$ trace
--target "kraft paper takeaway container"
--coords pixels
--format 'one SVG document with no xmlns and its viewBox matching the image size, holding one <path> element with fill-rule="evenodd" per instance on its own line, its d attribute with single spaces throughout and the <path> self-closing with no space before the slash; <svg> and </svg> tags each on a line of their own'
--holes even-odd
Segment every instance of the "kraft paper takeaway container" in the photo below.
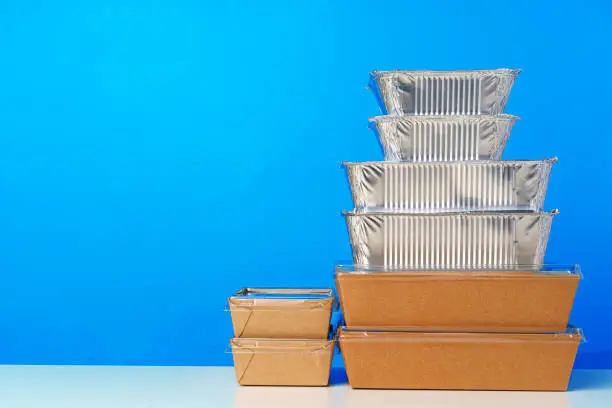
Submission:
<svg viewBox="0 0 612 408">
<path fill-rule="evenodd" d="M 335 340 L 312 339 L 308 340 L 260 339 L 235 338 L 231 340 L 231 345 L 237 382 L 241 385 L 298 386 L 326 386 L 328 385 Z"/>
<path fill-rule="evenodd" d="M 578 346 L 582 337 L 580 330 L 571 328 L 564 332 L 539 334 L 494 333 L 402 332 L 342 328 L 339 334 L 340 345 L 350 385 L 355 388 L 391 389 L 490 390 L 563 391 L 567 389 Z"/>
<path fill-rule="evenodd" d="M 556 332 L 566 330 L 575 295 L 581 275 L 579 265 L 524 266 L 496 269 L 490 268 L 404 269 L 380 268 L 350 265 L 341 265 L 336 268 L 336 284 L 345 320 L 347 326 L 403 327 L 427 329 L 431 328 L 451 330 L 525 332 Z"/>
<path fill-rule="evenodd" d="M 331 289 L 277 289 L 243 288 L 227 300 L 231 314 L 234 331 L 234 337 L 255 338 L 312 339 L 327 339 L 329 331 L 332 310 L 336 304 L 334 296 Z"/>
</svg>

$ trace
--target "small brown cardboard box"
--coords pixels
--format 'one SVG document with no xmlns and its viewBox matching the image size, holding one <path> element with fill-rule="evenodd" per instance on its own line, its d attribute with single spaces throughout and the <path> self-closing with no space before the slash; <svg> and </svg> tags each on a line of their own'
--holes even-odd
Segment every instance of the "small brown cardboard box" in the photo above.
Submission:
<svg viewBox="0 0 612 408">
<path fill-rule="evenodd" d="M 240 385 L 298 386 L 327 386 L 328 384 L 335 341 L 314 339 L 306 340 L 291 340 L 277 339 L 269 340 L 234 338 L 231 342 L 236 378 Z"/>
<path fill-rule="evenodd" d="M 231 314 L 235 337 L 252 338 L 314 339 L 327 339 L 329 331 L 332 309 L 335 303 L 335 299 L 331 289 L 263 289 L 245 288 L 230 297 L 228 302 Z"/>
<path fill-rule="evenodd" d="M 411 389 L 502 390 L 566 391 L 581 336 L 580 330 L 569 330 L 563 333 L 542 334 L 494 333 L 391 332 L 342 328 L 338 337 L 349 381 L 354 388 Z"/>
<path fill-rule="evenodd" d="M 370 273 L 345 269 L 338 267 L 336 274 L 336 284 L 347 327 L 376 327 L 433 328 L 451 331 L 474 331 L 550 332 L 563 331 L 567 326 L 580 276 L 576 266 L 548 272 L 494 271 L 386 271 Z"/>
</svg>

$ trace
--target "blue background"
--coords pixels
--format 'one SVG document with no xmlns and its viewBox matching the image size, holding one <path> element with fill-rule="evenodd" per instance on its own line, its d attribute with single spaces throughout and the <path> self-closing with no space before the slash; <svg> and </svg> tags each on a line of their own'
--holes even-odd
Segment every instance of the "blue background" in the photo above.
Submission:
<svg viewBox="0 0 612 408">
<path fill-rule="evenodd" d="M 0 269 L 2 273 L 0 303 L 0 364 L 109 364 L 206 365 L 230 364 L 230 357 L 223 353 L 232 329 L 224 308 L 225 297 L 241 286 L 268 285 L 330 286 L 334 263 L 351 257 L 342 211 L 352 206 L 340 161 L 382 158 L 376 139 L 367 129 L 367 118 L 379 112 L 373 97 L 365 89 L 369 71 L 379 69 L 523 68 L 506 110 L 521 116 L 503 157 L 532 159 L 559 156 L 550 184 L 546 207 L 562 209 L 554 225 L 546 261 L 582 264 L 586 278 L 580 285 L 572 320 L 584 328 L 589 342 L 581 348 L 577 367 L 612 368 L 612 272 L 609 258 L 610 148 L 610 50 L 612 7 L 603 0 L 582 2 L 486 1 L 377 2 L 373 1 L 206 2 L 191 0 L 110 0 L 95 2 L 21 0 L 0 3 Z"/>
</svg>

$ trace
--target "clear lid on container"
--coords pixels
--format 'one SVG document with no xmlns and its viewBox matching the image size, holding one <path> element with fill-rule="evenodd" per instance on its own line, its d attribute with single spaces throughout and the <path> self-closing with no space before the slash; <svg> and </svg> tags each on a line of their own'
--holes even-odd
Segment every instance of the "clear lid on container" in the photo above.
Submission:
<svg viewBox="0 0 612 408">
<path fill-rule="evenodd" d="M 262 298 L 269 299 L 325 299 L 334 297 L 332 289 L 325 288 L 323 289 L 301 288 L 242 288 L 230 297 L 236 299 L 258 299 Z"/>
<path fill-rule="evenodd" d="M 326 288 L 321 289 L 311 288 L 242 288 L 227 299 L 225 311 L 230 311 L 231 308 L 242 308 L 277 311 L 290 308 L 298 308 L 302 311 L 319 311 L 330 306 L 334 309 L 337 308 L 337 301 L 332 289 Z"/>
<path fill-rule="evenodd" d="M 473 211 L 451 212 L 424 213 L 404 212 L 397 211 L 395 212 L 386 212 L 380 211 L 362 212 L 357 210 L 343 211 L 342 214 L 346 217 L 370 217 L 374 216 L 389 217 L 405 216 L 412 217 L 428 217 L 432 218 L 439 217 L 546 217 L 559 215 L 560 212 L 557 208 L 549 212 L 542 211 L 540 212 L 518 211 L 494 211 L 490 212 L 486 211 Z"/>
<path fill-rule="evenodd" d="M 370 340 L 379 341 L 419 341 L 428 340 L 458 342 L 512 342 L 562 340 L 586 342 L 582 329 L 569 324 L 565 331 L 557 332 L 512 332 L 500 330 L 494 331 L 463 330 L 454 329 L 450 330 L 442 328 L 404 327 L 399 328 L 379 327 L 341 327 L 338 331 L 338 339 L 342 341 L 366 341 Z"/>
<path fill-rule="evenodd" d="M 500 114 L 498 115 L 417 115 L 398 115 L 394 116 L 386 115 L 379 115 L 368 118 L 368 121 L 373 124 L 384 122 L 438 122 L 460 122 L 499 121 L 516 121 L 522 119 L 518 116 L 509 114 Z"/>
<path fill-rule="evenodd" d="M 262 339 L 240 338 L 232 338 L 226 350 L 226 353 L 239 354 L 268 353 L 328 353 L 333 351 L 335 344 L 335 338 L 323 339 Z"/>
<path fill-rule="evenodd" d="M 583 276 L 580 266 L 577 264 L 569 264 L 519 265 L 465 266 L 442 268 L 390 267 L 366 265 L 359 265 L 348 263 L 336 266 L 335 273 L 336 277 L 343 274 L 359 275 L 364 277 L 375 276 L 377 280 L 382 277 L 397 278 L 402 276 L 419 275 L 425 275 L 429 279 L 433 278 L 448 279 L 458 279 L 466 276 L 471 277 L 477 276 L 488 277 L 497 275 L 507 277 L 519 277 L 531 278 L 534 274 L 545 276 L 576 276 L 581 280 Z"/>
<path fill-rule="evenodd" d="M 373 78 L 398 75 L 398 74 L 416 76 L 436 76 L 434 77 L 447 76 L 451 77 L 471 75 L 475 76 L 490 75 L 508 76 L 515 77 L 521 72 L 521 69 L 498 68 L 500 69 L 462 70 L 385 70 L 375 70 L 370 73 L 370 77 Z"/>
<path fill-rule="evenodd" d="M 394 162 L 386 161 L 372 161 L 354 162 L 344 161 L 341 163 L 342 167 L 363 166 L 361 167 L 374 166 L 394 166 L 417 167 L 429 167 L 433 166 L 438 168 L 448 166 L 486 166 L 490 165 L 505 166 L 512 166 L 530 164 L 551 164 L 556 163 L 559 161 L 558 157 L 549 158 L 540 160 L 489 160 L 467 161 L 426 162 L 404 162 L 398 161 Z"/>
</svg>

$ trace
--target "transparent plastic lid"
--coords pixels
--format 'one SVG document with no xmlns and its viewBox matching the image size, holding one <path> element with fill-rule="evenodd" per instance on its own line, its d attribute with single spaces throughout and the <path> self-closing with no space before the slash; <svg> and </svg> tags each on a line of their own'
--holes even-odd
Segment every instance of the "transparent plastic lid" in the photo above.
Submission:
<svg viewBox="0 0 612 408">
<path fill-rule="evenodd" d="M 545 339 L 561 338 L 574 339 L 579 339 L 582 344 L 587 341 L 581 329 L 569 324 L 565 331 L 557 332 L 509 332 L 501 330 L 497 331 L 458 330 L 454 329 L 452 331 L 444 328 L 403 327 L 399 328 L 377 327 L 349 327 L 343 326 L 339 331 L 339 338 L 343 340 L 348 340 L 342 336 L 345 335 L 351 340 L 374 340 L 379 341 L 383 340 L 396 341 L 420 341 L 430 336 L 437 340 L 460 341 L 521 341 L 532 340 L 540 338 Z"/>
<path fill-rule="evenodd" d="M 429 213 L 417 213 L 402 211 L 396 211 L 392 212 L 384 211 L 380 211 L 362 212 L 354 210 L 348 211 L 342 211 L 342 214 L 347 217 L 372 217 L 370 216 L 395 217 L 402 216 L 419 218 L 452 217 L 480 217 L 484 218 L 491 217 L 538 217 L 555 216 L 560 214 L 559 209 L 554 209 L 551 211 L 542 211 L 538 212 L 524 211 L 467 211 L 453 212 L 449 211 L 445 212 Z"/>
<path fill-rule="evenodd" d="M 333 293 L 332 289 L 300 289 L 278 288 L 243 288 L 230 297 L 234 299 L 298 299 L 302 300 L 315 299 L 327 299 L 333 297 Z"/>
<path fill-rule="evenodd" d="M 496 69 L 465 70 L 375 70 L 370 73 L 371 77 L 378 77 L 391 76 L 401 74 L 416 76 L 459 76 L 474 75 L 472 76 L 496 74 L 497 75 L 505 75 L 515 77 L 521 72 L 521 69 L 500 68 Z"/>
<path fill-rule="evenodd" d="M 392 116 L 386 115 L 379 115 L 371 117 L 367 120 L 371 123 L 388 122 L 467 122 L 490 121 L 517 121 L 521 119 L 519 116 L 508 114 L 501 114 L 497 115 L 467 115 L 463 116 L 457 115 L 419 115 L 421 116 L 407 115 Z"/>
<path fill-rule="evenodd" d="M 454 166 L 479 166 L 496 165 L 515 166 L 525 164 L 541 164 L 539 163 L 551 164 L 556 163 L 560 160 L 556 157 L 539 160 L 490 160 L 468 161 L 450 161 L 443 163 L 416 163 L 404 162 L 374 161 L 352 162 L 344 161 L 340 164 L 344 167 L 352 167 L 372 165 L 389 166 L 397 165 L 408 168 L 417 168 L 431 165 L 440 168 Z"/>
<path fill-rule="evenodd" d="M 336 265 L 336 273 L 344 273 L 361 275 L 382 274 L 441 273 L 481 274 L 520 273 L 538 274 L 556 276 L 578 276 L 581 280 L 583 277 L 581 269 L 578 264 L 568 264 L 518 265 L 467 266 L 439 268 L 429 267 L 424 267 L 420 268 L 414 267 L 394 267 L 348 264 Z"/>
<path fill-rule="evenodd" d="M 339 306 L 335 295 L 332 289 L 326 288 L 322 289 L 300 288 L 242 288 L 226 300 L 225 311 L 232 311 L 232 308 L 246 310 L 271 311 L 277 312 L 284 311 L 319 311 L 326 310 L 331 306 L 332 311 L 337 310 Z"/>
<path fill-rule="evenodd" d="M 306 352 L 310 353 L 323 352 L 333 352 L 335 344 L 335 338 L 323 339 L 260 339 L 238 338 L 232 338 L 225 352 L 234 354 L 241 353 L 283 353 Z"/>
</svg>

